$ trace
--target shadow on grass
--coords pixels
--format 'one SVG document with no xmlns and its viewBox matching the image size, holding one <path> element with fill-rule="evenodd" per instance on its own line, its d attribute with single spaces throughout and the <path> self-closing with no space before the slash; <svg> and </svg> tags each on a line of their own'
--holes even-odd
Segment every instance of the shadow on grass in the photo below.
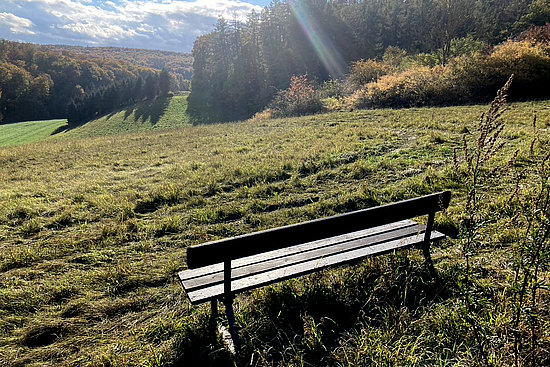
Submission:
<svg viewBox="0 0 550 367">
<path fill-rule="evenodd" d="M 364 326 L 381 330 L 393 324 L 402 322 L 397 316 L 404 312 L 411 315 L 420 314 L 424 308 L 440 303 L 456 295 L 455 275 L 452 269 L 440 275 L 441 279 L 437 283 L 432 279 L 423 262 L 409 260 L 405 253 L 367 261 L 361 264 L 316 274 L 300 279 L 287 281 L 252 293 L 252 300 L 236 313 L 242 347 L 234 360 L 225 352 L 212 353 L 213 345 L 223 348 L 220 341 L 205 340 L 203 335 L 193 331 L 185 338 L 188 342 L 179 344 L 181 354 L 196 357 L 185 361 L 193 365 L 195 361 L 201 365 L 232 366 L 251 365 L 285 365 L 294 363 L 299 360 L 304 365 L 335 365 L 332 352 L 338 348 L 342 341 L 342 337 L 351 333 Z"/>
<path fill-rule="evenodd" d="M 176 344 L 178 358 L 169 366 L 173 367 L 196 366 L 236 366 L 231 354 L 225 349 L 222 341 L 215 331 L 207 314 L 202 317 L 197 320 L 196 319 L 185 325 L 179 334 Z"/>
<path fill-rule="evenodd" d="M 68 124 L 61 126 L 54 130 L 50 135 L 51 136 L 53 136 L 69 130 L 75 127 L 73 127 Z"/>
<path fill-rule="evenodd" d="M 107 120 L 124 110 L 124 118 L 125 120 L 135 112 L 134 118 L 134 122 L 138 122 L 140 119 L 144 123 L 148 121 L 154 126 L 158 123 L 160 119 L 165 113 L 169 105 L 171 97 L 164 96 L 158 97 L 153 100 L 147 100 L 134 105 L 121 108 L 104 115 L 95 117 L 93 120 L 100 119 L 105 116 Z M 85 125 L 91 121 L 86 121 L 78 123 L 68 124 L 60 127 L 51 133 L 51 136 L 70 131 Z"/>
<path fill-rule="evenodd" d="M 141 119 L 142 122 L 150 121 L 153 126 L 157 124 L 162 116 L 164 115 L 168 107 L 171 98 L 165 97 L 158 97 L 151 101 L 145 102 L 135 106 L 134 112 L 134 121 L 136 122 Z"/>
</svg>

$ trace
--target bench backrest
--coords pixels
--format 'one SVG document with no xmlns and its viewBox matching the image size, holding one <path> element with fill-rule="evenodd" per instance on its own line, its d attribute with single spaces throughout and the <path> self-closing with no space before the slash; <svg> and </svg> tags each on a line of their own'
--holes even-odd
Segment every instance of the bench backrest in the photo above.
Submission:
<svg viewBox="0 0 550 367">
<path fill-rule="evenodd" d="M 329 217 L 252 233 L 193 246 L 187 248 L 187 264 L 189 269 L 220 263 L 273 250 L 322 239 L 415 217 L 431 214 L 433 219 L 435 212 L 446 209 L 450 202 L 451 195 L 450 191 L 446 191 L 417 198 Z"/>
</svg>

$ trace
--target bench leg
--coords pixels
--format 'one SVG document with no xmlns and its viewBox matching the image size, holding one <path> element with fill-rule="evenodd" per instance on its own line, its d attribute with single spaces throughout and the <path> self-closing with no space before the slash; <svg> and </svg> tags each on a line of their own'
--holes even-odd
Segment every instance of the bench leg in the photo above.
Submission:
<svg viewBox="0 0 550 367">
<path fill-rule="evenodd" d="M 236 349 L 238 350 L 239 346 L 239 341 L 238 334 L 236 328 L 235 321 L 235 317 L 233 307 L 233 303 L 232 299 L 226 299 L 224 301 L 226 312 L 227 318 L 229 325 L 229 331 L 234 344 Z"/>
<path fill-rule="evenodd" d="M 428 268 L 433 279 L 437 281 L 438 280 L 438 276 L 434 266 L 433 261 L 430 254 L 430 242 L 431 234 L 435 219 L 435 212 L 433 212 L 428 215 L 428 221 L 424 235 L 424 240 L 422 246 L 423 253 L 427 263 Z"/>
<path fill-rule="evenodd" d="M 426 244 L 422 246 L 422 250 L 430 273 L 432 277 L 434 280 L 438 280 L 438 275 L 436 270 L 435 269 L 433 261 L 430 254 L 430 246 Z"/>
<path fill-rule="evenodd" d="M 218 317 L 218 303 L 217 299 L 213 299 L 212 301 L 211 299 L 211 320 L 215 321 Z"/>
</svg>

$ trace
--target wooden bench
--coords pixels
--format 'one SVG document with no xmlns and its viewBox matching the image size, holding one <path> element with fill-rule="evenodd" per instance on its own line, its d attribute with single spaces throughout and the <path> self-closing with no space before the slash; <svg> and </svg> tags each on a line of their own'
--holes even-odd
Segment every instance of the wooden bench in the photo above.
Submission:
<svg viewBox="0 0 550 367">
<path fill-rule="evenodd" d="M 222 300 L 225 307 L 231 335 L 234 341 L 238 340 L 234 322 L 233 299 L 236 294 L 315 272 L 328 268 L 356 262 L 362 259 L 413 247 L 419 247 L 423 251 L 431 276 L 438 278 L 429 251 L 430 242 L 444 239 L 444 235 L 432 229 L 436 212 L 446 209 L 450 203 L 451 193 L 447 191 L 386 205 L 286 226 L 193 246 L 187 249 L 187 269 L 177 274 L 190 301 L 194 305 L 210 301 L 213 320 L 218 316 L 217 301 Z M 422 225 L 410 219 L 428 215 L 427 225 Z"/>
</svg>

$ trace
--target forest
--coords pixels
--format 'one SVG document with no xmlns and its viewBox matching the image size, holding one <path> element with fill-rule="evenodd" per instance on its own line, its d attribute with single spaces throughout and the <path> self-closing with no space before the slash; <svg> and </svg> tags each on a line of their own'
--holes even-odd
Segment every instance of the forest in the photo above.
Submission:
<svg viewBox="0 0 550 367">
<path fill-rule="evenodd" d="M 521 78 L 546 84 L 548 75 L 548 48 L 543 46 L 545 27 L 550 18 L 550 1 L 546 0 L 351 0 L 307 0 L 303 1 L 274 1 L 260 13 L 251 13 L 246 22 L 230 21 L 220 18 L 212 32 L 198 38 L 193 48 L 194 70 L 189 106 L 191 112 L 205 121 L 228 121 L 248 118 L 267 107 L 277 108 L 285 99 L 284 90 L 295 101 L 296 93 L 289 89 L 292 80 L 301 82 L 303 95 L 320 94 L 325 97 L 349 97 L 343 104 L 348 107 L 403 107 L 419 105 L 447 105 L 455 103 L 487 102 L 516 70 L 509 63 L 518 63 L 526 67 L 536 66 L 537 75 L 532 71 L 517 79 L 510 92 L 512 98 L 518 95 L 519 89 L 531 91 L 529 97 L 537 97 L 548 94 L 539 84 L 533 93 L 531 85 Z M 396 87 L 394 79 L 376 87 L 375 97 L 365 100 L 365 86 L 385 75 L 402 80 Z M 408 87 L 413 95 L 420 94 L 422 98 L 386 98 L 385 91 L 393 93 L 411 78 L 413 85 Z M 307 106 L 296 111 L 316 111 L 320 103 L 306 99 Z M 424 92 L 428 84 L 453 84 L 439 90 Z M 533 55 L 539 58 L 535 65 L 529 64 Z"/>
<path fill-rule="evenodd" d="M 114 59 L 118 61 L 157 70 L 166 70 L 173 75 L 174 90 L 189 90 L 189 86 L 192 75 L 192 66 L 193 60 L 190 53 L 173 52 L 169 51 L 122 48 L 118 47 L 90 47 L 59 45 L 45 45 L 40 48 L 50 51 L 68 51 L 73 54 L 89 56 L 93 58 Z"/>
<path fill-rule="evenodd" d="M 61 48 L 51 49 L 45 46 L 26 44 L 2 40 L 0 44 L 0 122 L 12 122 L 61 118 L 68 118 L 70 124 L 76 124 L 90 120 L 124 106 L 165 94 L 175 87 L 175 78 L 167 69 L 157 70 L 151 67 L 140 66 L 121 60 L 68 51 Z"/>
</svg>

